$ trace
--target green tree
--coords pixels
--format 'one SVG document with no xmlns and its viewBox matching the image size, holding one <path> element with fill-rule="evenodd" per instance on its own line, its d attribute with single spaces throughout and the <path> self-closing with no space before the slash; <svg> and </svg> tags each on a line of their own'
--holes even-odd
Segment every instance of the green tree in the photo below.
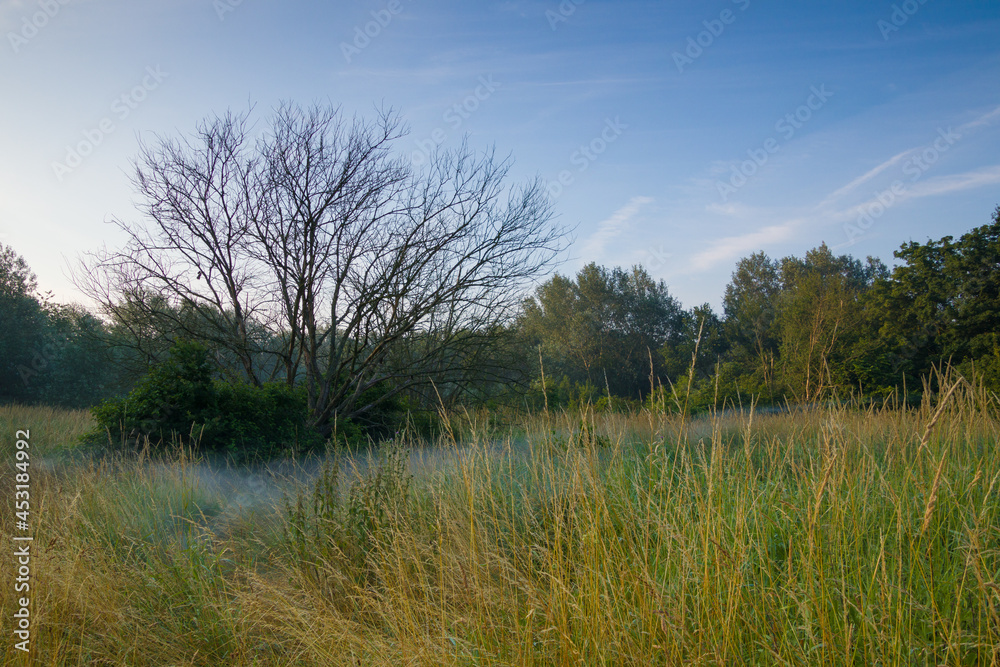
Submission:
<svg viewBox="0 0 1000 667">
<path fill-rule="evenodd" d="M 565 376 L 577 383 L 606 388 L 618 396 L 639 398 L 648 393 L 651 356 L 655 375 L 663 375 L 664 361 L 657 353 L 664 345 L 676 345 L 683 339 L 685 328 L 684 313 L 663 282 L 653 280 L 644 269 L 635 266 L 630 272 L 620 268 L 608 269 L 592 262 L 580 270 L 574 280 L 557 275 L 539 287 L 525 303 L 521 327 L 530 345 L 541 345 L 545 357 L 546 374 L 554 378 Z"/>
<path fill-rule="evenodd" d="M 113 348 L 110 334 L 104 323 L 80 305 L 47 304 L 46 342 L 42 349 L 46 365 L 38 375 L 38 400 L 47 404 L 76 408 L 89 407 L 109 397 L 127 392 L 132 384 L 132 378 L 123 372 L 119 357 Z"/>
<path fill-rule="evenodd" d="M 782 289 L 777 320 L 780 334 L 780 354 L 783 379 L 794 397 L 803 402 L 817 401 L 828 390 L 848 385 L 853 379 L 847 371 L 857 350 L 856 342 L 862 329 L 864 309 L 862 298 L 886 268 L 871 257 L 866 264 L 848 255 L 836 256 L 823 244 L 810 251 L 803 258 L 787 257 L 781 263 Z"/>
<path fill-rule="evenodd" d="M 726 336 L 724 323 L 715 313 L 707 303 L 681 313 L 681 331 L 672 340 L 660 348 L 659 353 L 663 359 L 665 375 L 674 383 L 679 378 L 689 375 L 693 361 L 696 378 L 705 379 L 714 376 L 716 367 L 728 353 L 729 343 Z"/>
<path fill-rule="evenodd" d="M 956 240 L 950 236 L 924 243 L 910 242 L 902 246 L 894 255 L 903 262 L 893 270 L 891 277 L 880 291 L 877 307 L 885 314 L 878 334 L 892 352 L 894 370 L 914 383 L 935 364 L 952 363 L 969 374 L 975 369 L 992 389 L 1000 391 L 1000 206 L 990 224 L 973 229 Z"/>
<path fill-rule="evenodd" d="M 37 294 L 37 280 L 24 259 L 10 247 L 0 244 L 0 403 L 29 402 L 35 399 L 39 392 L 38 373 L 43 370 L 47 362 L 43 354 L 46 320 L 45 310 Z"/>
<path fill-rule="evenodd" d="M 735 374 L 752 378 L 751 383 L 742 388 L 752 394 L 767 393 L 772 401 L 775 397 L 775 372 L 779 350 L 779 328 L 778 324 L 779 300 L 782 288 L 778 262 L 772 260 L 762 251 L 740 260 L 730 282 L 726 288 L 723 300 L 726 333 L 732 348 L 731 360 L 736 366 Z"/>
</svg>

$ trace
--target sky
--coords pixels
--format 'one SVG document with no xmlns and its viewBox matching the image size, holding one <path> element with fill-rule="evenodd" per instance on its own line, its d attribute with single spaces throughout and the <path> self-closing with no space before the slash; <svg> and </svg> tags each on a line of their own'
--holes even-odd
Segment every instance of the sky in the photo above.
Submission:
<svg viewBox="0 0 1000 667">
<path fill-rule="evenodd" d="M 688 308 L 707 302 L 717 310 L 738 259 L 761 250 L 773 258 L 802 254 L 824 242 L 838 253 L 893 261 L 893 251 L 906 242 L 956 236 L 989 222 L 1000 199 L 1000 8 L 998 0 L 712 0 L 645 1 L 631 0 L 383 0 L 348 2 L 241 0 L 0 0 L 0 241 L 21 254 L 56 301 L 87 303 L 70 278 L 83 253 L 124 243 L 111 218 L 141 225 L 129 171 L 141 141 L 189 136 L 205 117 L 250 108 L 259 123 L 282 101 L 337 105 L 348 115 L 372 116 L 380 106 L 398 110 L 410 131 L 396 146 L 418 166 L 430 150 L 467 141 L 471 147 L 513 157 L 512 183 L 539 177 L 545 182 L 559 223 L 573 230 L 573 241 L 556 270 L 570 276 L 590 261 L 609 266 L 642 266 Z"/>
</svg>

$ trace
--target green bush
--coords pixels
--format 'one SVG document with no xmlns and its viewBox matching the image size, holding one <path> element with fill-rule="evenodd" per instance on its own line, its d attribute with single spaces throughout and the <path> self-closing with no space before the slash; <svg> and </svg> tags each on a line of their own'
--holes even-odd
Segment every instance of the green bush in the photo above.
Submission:
<svg viewBox="0 0 1000 667">
<path fill-rule="evenodd" d="M 325 439 L 309 425 L 309 417 L 305 393 L 302 387 L 293 389 L 282 383 L 269 383 L 259 387 L 242 384 L 229 384 L 217 382 L 215 386 L 217 401 L 217 415 L 207 424 L 206 433 L 213 447 L 225 449 L 232 452 L 253 452 L 259 454 L 277 454 L 290 451 L 299 452 L 310 450 L 322 445 Z"/>
<path fill-rule="evenodd" d="M 301 388 L 291 388 L 281 382 L 256 386 L 228 383 L 213 379 L 214 370 L 205 347 L 197 343 L 179 342 L 174 345 L 167 360 L 148 373 L 126 397 L 107 400 L 91 410 L 98 428 L 90 437 L 92 441 L 107 435 L 114 442 L 124 442 L 132 445 L 149 439 L 150 443 L 161 446 L 178 439 L 205 450 L 241 455 L 273 455 L 289 451 L 300 452 L 320 446 L 324 440 L 309 424 L 306 398 Z"/>
<path fill-rule="evenodd" d="M 180 342 L 175 344 L 167 360 L 150 371 L 125 398 L 108 399 L 91 410 L 99 429 L 115 437 L 130 440 L 147 436 L 151 439 L 170 440 L 172 434 L 190 435 L 194 425 L 203 425 L 217 413 L 215 390 L 212 378 L 212 370 L 205 347 L 192 343 Z"/>
</svg>

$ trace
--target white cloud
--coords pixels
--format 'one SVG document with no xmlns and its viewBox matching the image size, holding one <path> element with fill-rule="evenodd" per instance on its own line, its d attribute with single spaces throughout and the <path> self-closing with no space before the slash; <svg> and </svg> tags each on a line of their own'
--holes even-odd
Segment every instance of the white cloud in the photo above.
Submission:
<svg viewBox="0 0 1000 667">
<path fill-rule="evenodd" d="M 906 201 L 938 196 L 942 196 L 990 185 L 1000 184 L 1000 165 L 988 167 L 959 174 L 931 178 L 914 185 L 904 184 L 905 189 L 893 198 L 893 206 Z M 827 216 L 830 220 L 838 222 L 856 219 L 862 212 L 880 202 L 876 196 L 866 201 L 844 210 L 832 212 Z"/>
<path fill-rule="evenodd" d="M 805 221 L 801 219 L 794 219 L 778 225 L 769 226 L 755 231 L 740 235 L 728 237 L 715 241 L 708 249 L 696 254 L 691 260 L 690 267 L 692 272 L 704 271 L 712 268 L 720 263 L 737 259 L 746 253 L 756 251 L 769 245 L 790 239 L 796 230 Z"/>
<path fill-rule="evenodd" d="M 932 178 L 908 188 L 907 193 L 902 199 L 917 199 L 932 196 L 940 196 L 1000 183 L 1000 165 L 992 166 L 960 174 Z"/>
<path fill-rule="evenodd" d="M 819 206 L 821 207 L 831 204 L 874 178 L 891 167 L 897 165 L 908 157 L 926 149 L 927 145 L 912 147 L 890 158 L 829 195 Z M 979 128 L 992 124 L 995 120 L 1000 120 L 1000 106 L 967 123 L 960 125 L 954 132 L 964 138 L 968 134 L 973 132 Z"/>
<path fill-rule="evenodd" d="M 960 126 L 958 130 L 958 133 L 967 132 L 982 126 L 991 124 L 994 121 L 1000 119 L 1000 105 L 998 107 L 974 120 Z"/>
<path fill-rule="evenodd" d="M 805 226 L 817 228 L 856 220 L 860 214 L 879 202 L 876 198 L 842 209 L 834 209 L 826 205 L 835 198 L 835 193 L 825 198 L 809 215 L 739 235 L 727 237 L 715 241 L 706 249 L 692 257 L 687 273 L 695 273 L 710 270 L 720 263 L 734 261 L 748 253 L 763 249 L 770 245 L 791 240 L 798 229 Z M 982 187 L 1000 184 L 1000 164 L 959 174 L 930 178 L 913 185 L 907 184 L 905 190 L 894 198 L 892 205 L 928 197 L 944 196 Z M 848 244 L 840 244 L 837 249 Z"/>
<path fill-rule="evenodd" d="M 889 168 L 897 164 L 909 155 L 918 150 L 917 148 L 911 148 L 894 156 L 875 167 L 829 195 L 824 200 L 820 205 L 821 206 L 829 204 L 845 195 L 858 187 L 871 180 Z"/>
<path fill-rule="evenodd" d="M 606 244 L 611 240 L 619 236 L 629 228 L 632 220 L 644 205 L 652 203 L 653 198 L 638 196 L 632 198 L 626 205 L 617 211 L 609 218 L 599 223 L 597 231 L 584 242 L 581 253 L 588 261 L 593 260 L 603 255 Z"/>
</svg>

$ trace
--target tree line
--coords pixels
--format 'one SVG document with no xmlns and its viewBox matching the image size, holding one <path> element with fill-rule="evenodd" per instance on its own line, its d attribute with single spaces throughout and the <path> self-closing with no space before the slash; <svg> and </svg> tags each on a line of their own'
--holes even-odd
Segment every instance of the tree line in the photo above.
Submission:
<svg viewBox="0 0 1000 667">
<path fill-rule="evenodd" d="M 394 148 L 406 129 L 393 111 L 379 111 L 373 120 L 345 117 L 337 108 L 283 104 L 261 126 L 251 121 L 251 111 L 207 118 L 189 138 L 161 138 L 142 146 L 131 175 L 141 219 L 114 221 L 128 240 L 122 247 L 88 254 L 74 281 L 98 306 L 97 312 L 52 303 L 13 248 L 0 252 L 0 401 L 94 406 L 101 427 L 124 438 L 152 432 L 164 437 L 193 423 L 224 446 L 265 442 L 269 431 L 295 432 L 294 443 L 396 427 L 401 420 L 455 405 L 517 405 L 535 408 L 587 403 L 633 407 L 683 393 L 696 407 L 751 400 L 812 402 L 855 391 L 878 398 L 903 386 L 914 392 L 933 365 L 947 362 L 999 389 L 1000 363 L 997 340 L 1000 208 L 991 223 L 960 237 L 902 245 L 892 272 L 879 260 L 836 256 L 825 244 L 799 257 L 776 260 L 758 252 L 738 262 L 718 313 L 706 304 L 687 310 L 644 270 L 585 266 L 574 278 L 551 273 L 569 238 L 556 224 L 541 180 L 510 184 L 511 161 L 462 146 L 436 152 L 419 168 Z"/>
<path fill-rule="evenodd" d="M 919 393 L 922 379 L 937 365 L 948 364 L 1000 392 L 1000 207 L 990 223 L 955 238 L 906 243 L 894 254 L 899 264 L 891 271 L 879 259 L 835 255 L 825 244 L 800 256 L 773 260 L 761 251 L 739 260 L 724 293 L 721 314 L 705 304 L 685 310 L 662 281 L 656 281 L 642 268 L 609 268 L 590 263 L 571 278 L 556 273 L 536 288 L 513 317 L 480 332 L 479 358 L 490 370 L 465 385 L 454 380 L 468 360 L 452 349 L 450 363 L 440 363 L 437 392 L 429 395 L 406 393 L 413 379 L 392 380 L 387 371 L 381 395 L 406 395 L 412 408 L 426 409 L 441 401 L 474 403 L 529 400 L 534 408 L 542 397 L 541 374 L 547 373 L 546 390 L 553 405 L 613 398 L 645 403 L 663 391 L 690 391 L 703 405 L 751 399 L 768 402 L 810 402 L 854 392 L 877 398 L 900 389 Z M 0 396 L 4 402 L 40 402 L 81 408 L 126 391 L 151 368 L 166 360 L 176 340 L 197 340 L 210 350 L 213 373 L 232 382 L 275 370 L 258 354 L 239 358 L 211 336 L 225 312 L 203 313 L 189 305 L 173 306 L 161 295 L 117 301 L 101 318 L 78 306 L 59 305 L 37 291 L 36 277 L 11 247 L 0 249 Z M 414 333 L 404 363 L 436 342 Z M 290 345 L 295 333 L 279 333 L 274 345 Z M 285 370 L 288 376 L 304 378 L 303 372 Z M 239 369 L 251 369 L 242 379 Z"/>
<path fill-rule="evenodd" d="M 1000 207 L 990 223 L 956 238 L 905 243 L 895 254 L 898 264 L 891 271 L 880 259 L 836 255 L 825 243 L 800 257 L 771 258 L 761 251 L 739 260 L 723 296 L 723 312 L 717 315 L 707 303 L 685 311 L 662 282 L 655 282 L 641 266 L 628 271 L 588 264 L 573 279 L 556 274 L 527 299 L 518 327 L 526 343 L 539 348 L 539 371 L 533 385 L 533 405 L 542 400 L 565 404 L 619 397 L 637 404 L 682 395 L 701 407 L 757 401 L 810 403 L 837 396 L 861 395 L 876 399 L 898 391 L 913 399 L 921 390 L 921 380 L 937 366 L 950 364 L 968 377 L 980 379 L 989 390 L 1000 392 Z M 541 373 L 547 374 L 543 392 Z"/>
<path fill-rule="evenodd" d="M 125 357 L 117 354 L 113 342 L 114 328 L 81 306 L 56 304 L 49 293 L 39 293 L 36 278 L 23 258 L 10 247 L 0 244 L 0 403 L 42 403 L 74 408 L 87 407 L 104 398 L 125 391 L 140 373 L 129 374 Z"/>
</svg>

